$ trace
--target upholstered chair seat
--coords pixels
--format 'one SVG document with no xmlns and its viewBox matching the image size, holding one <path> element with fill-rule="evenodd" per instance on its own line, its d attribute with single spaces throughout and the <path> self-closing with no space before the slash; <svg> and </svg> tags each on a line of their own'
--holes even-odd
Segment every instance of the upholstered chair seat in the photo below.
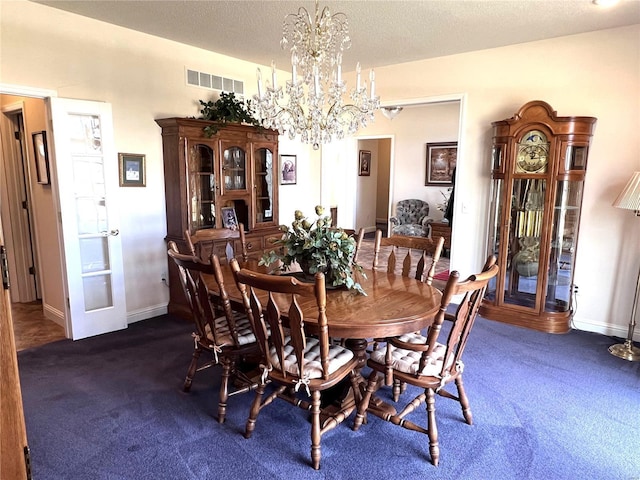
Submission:
<svg viewBox="0 0 640 480">
<path fill-rule="evenodd" d="M 371 360 L 384 365 L 386 357 L 390 354 L 391 362 L 389 365 L 392 369 L 406 373 L 429 376 L 436 376 L 442 369 L 446 347 L 442 344 L 436 343 L 432 354 L 423 369 L 418 373 L 420 360 L 423 352 L 409 349 L 400 348 L 393 345 L 383 345 L 373 351 L 370 355 Z M 418 333 L 411 333 L 397 337 L 397 341 L 402 342 L 419 345 L 427 345 L 427 338 Z"/>
<path fill-rule="evenodd" d="M 321 363 L 320 341 L 314 337 L 307 337 L 304 352 L 304 360 L 306 377 L 310 379 L 320 378 L 324 375 Z M 280 363 L 275 347 L 271 348 L 270 353 L 271 360 L 274 367 L 294 375 L 298 375 L 298 366 L 293 344 L 290 337 L 286 337 L 286 342 L 284 348 L 285 355 L 284 364 L 284 368 L 281 368 Z M 327 372 L 330 375 L 334 373 L 340 368 L 348 363 L 353 357 L 353 352 L 350 350 L 341 346 L 330 344 L 327 359 L 329 360 Z"/>
<path fill-rule="evenodd" d="M 249 321 L 247 317 L 238 315 L 236 319 L 235 325 L 237 332 L 237 345 L 246 345 L 257 342 L 254 334 Z M 230 328 L 226 316 L 222 316 L 215 319 L 214 323 L 217 334 L 216 336 L 219 346 L 231 345 L 236 344 Z M 208 338 L 213 342 L 213 336 L 208 325 L 206 327 Z"/>
</svg>

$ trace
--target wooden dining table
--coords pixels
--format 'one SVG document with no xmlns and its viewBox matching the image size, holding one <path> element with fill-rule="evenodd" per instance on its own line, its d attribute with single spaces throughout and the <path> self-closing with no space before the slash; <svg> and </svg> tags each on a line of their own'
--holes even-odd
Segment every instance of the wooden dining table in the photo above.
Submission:
<svg viewBox="0 0 640 480">
<path fill-rule="evenodd" d="M 372 269 L 363 269 L 362 273 L 356 271 L 354 279 L 360 283 L 366 295 L 342 287 L 334 288 L 327 286 L 327 297 L 326 312 L 330 337 L 349 339 L 382 338 L 420 330 L 430 325 L 440 306 L 442 293 L 434 287 L 415 279 Z M 242 308 L 242 297 L 237 287 L 230 267 L 226 265 L 222 267 L 226 291 L 231 302 L 238 308 Z M 305 324 L 314 334 L 317 312 L 317 305 L 314 298 L 300 298 L 299 302 L 305 318 Z M 254 260 L 240 262 L 240 267 L 263 273 L 274 273 Z M 206 278 L 207 285 L 212 295 L 219 296 L 219 289 L 214 277 Z M 276 272 L 280 275 L 289 273 Z"/>
<path fill-rule="evenodd" d="M 429 326 L 440 308 L 442 293 L 434 287 L 412 278 L 371 269 L 363 269 L 362 273 L 356 272 L 355 280 L 360 283 L 366 295 L 344 288 L 327 288 L 326 309 L 329 336 L 336 339 L 344 339 L 345 346 L 353 351 L 359 361 L 359 369 L 365 366 L 367 357 L 366 348 L 369 343 L 367 339 L 384 338 L 421 330 Z M 243 311 L 242 297 L 237 287 L 230 267 L 226 265 L 222 267 L 225 289 L 234 308 Z M 316 333 L 317 305 L 314 298 L 298 298 L 299 304 L 303 312 L 306 328 L 311 334 Z M 286 274 L 292 273 L 270 272 L 267 267 L 258 265 L 258 261 L 250 260 L 246 262 L 240 262 L 240 267 L 263 273 Z M 219 296 L 219 288 L 214 278 L 210 277 L 205 279 L 211 294 L 215 297 Z M 387 412 L 393 407 L 385 408 L 381 402 L 376 403 Z M 349 401 L 343 395 L 339 402 Z"/>
</svg>

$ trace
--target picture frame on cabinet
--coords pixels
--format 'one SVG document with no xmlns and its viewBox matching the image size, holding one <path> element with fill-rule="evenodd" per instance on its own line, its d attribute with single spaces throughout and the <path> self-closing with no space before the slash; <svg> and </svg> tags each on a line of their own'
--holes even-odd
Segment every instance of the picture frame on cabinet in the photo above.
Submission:
<svg viewBox="0 0 640 480">
<path fill-rule="evenodd" d="M 50 168 L 46 135 L 46 131 L 32 133 L 32 138 L 35 154 L 35 163 L 36 167 L 37 183 L 45 185 L 50 183 Z"/>
<path fill-rule="evenodd" d="M 295 155 L 282 154 L 280 157 L 280 184 L 282 185 L 297 184 L 297 156 Z"/>
<path fill-rule="evenodd" d="M 442 142 L 438 143 L 426 143 L 426 168 L 425 185 L 452 185 L 453 179 L 453 173 L 455 169 L 457 161 L 457 142 Z"/>
<path fill-rule="evenodd" d="M 146 187 L 146 182 L 145 155 L 141 154 L 119 153 L 119 183 L 121 187 Z"/>
<path fill-rule="evenodd" d="M 371 168 L 371 151 L 365 150 L 359 150 L 359 176 L 370 176 Z"/>
<path fill-rule="evenodd" d="M 223 227 L 225 228 L 236 229 L 238 226 L 238 222 L 235 209 L 234 207 L 223 207 L 221 208 Z"/>
</svg>

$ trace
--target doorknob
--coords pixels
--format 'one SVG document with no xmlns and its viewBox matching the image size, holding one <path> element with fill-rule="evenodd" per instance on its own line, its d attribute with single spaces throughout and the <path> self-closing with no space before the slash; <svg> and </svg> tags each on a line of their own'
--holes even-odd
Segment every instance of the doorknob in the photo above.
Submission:
<svg viewBox="0 0 640 480">
<path fill-rule="evenodd" d="M 115 229 L 108 232 L 107 231 L 103 231 L 102 230 L 101 235 L 106 237 L 107 236 L 112 235 L 110 236 L 115 236 L 119 235 L 119 230 L 117 229 Z"/>
</svg>

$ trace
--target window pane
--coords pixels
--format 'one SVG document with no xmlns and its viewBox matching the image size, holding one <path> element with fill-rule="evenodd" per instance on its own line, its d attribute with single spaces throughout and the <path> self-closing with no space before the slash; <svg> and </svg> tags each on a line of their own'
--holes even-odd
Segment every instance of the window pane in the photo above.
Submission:
<svg viewBox="0 0 640 480">
<path fill-rule="evenodd" d="M 80 252 L 82 273 L 88 273 L 107 270 L 110 268 L 108 250 L 108 237 L 96 237 L 92 238 L 88 238 L 80 239 Z"/>
<path fill-rule="evenodd" d="M 83 278 L 84 289 L 85 311 L 89 312 L 90 311 L 113 306 L 112 298 L 111 277 L 110 273 L 105 275 L 101 275 L 86 277 Z"/>
</svg>

